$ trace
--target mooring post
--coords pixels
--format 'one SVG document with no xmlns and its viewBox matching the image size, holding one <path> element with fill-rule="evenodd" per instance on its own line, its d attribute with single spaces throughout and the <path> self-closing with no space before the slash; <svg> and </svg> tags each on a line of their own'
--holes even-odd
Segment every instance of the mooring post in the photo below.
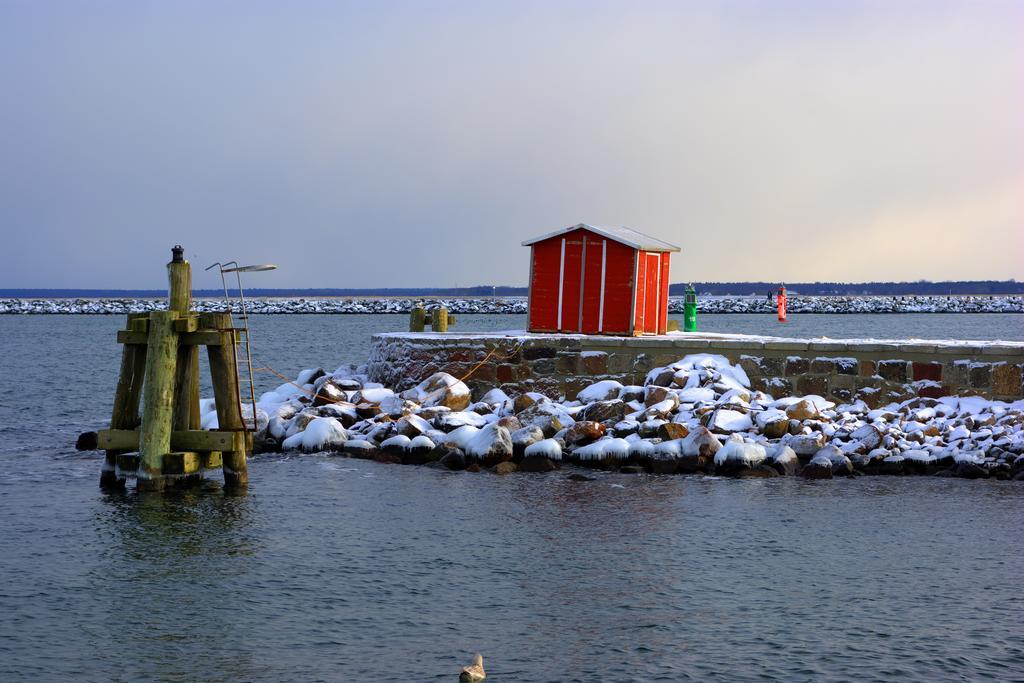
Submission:
<svg viewBox="0 0 1024 683">
<path fill-rule="evenodd" d="M 143 383 L 147 352 L 147 345 L 134 345 L 124 344 L 119 376 L 115 392 L 110 428 L 116 430 L 132 430 L 138 428 L 140 423 L 139 404 Z M 116 474 L 116 456 L 126 451 L 114 450 L 107 450 L 101 472 L 100 485 L 103 489 L 123 489 L 125 485 L 125 478 Z M 131 329 L 133 320 L 147 319 L 148 313 L 132 313 L 127 316 L 126 329 Z"/>
<path fill-rule="evenodd" d="M 433 332 L 447 332 L 448 328 L 448 309 L 444 306 L 440 306 L 440 307 L 432 311 L 431 326 Z"/>
<path fill-rule="evenodd" d="M 171 437 L 175 399 L 175 379 L 179 340 L 174 324 L 178 317 L 177 311 L 151 311 L 149 317 L 149 326 L 143 396 L 143 412 L 139 447 L 140 462 L 137 474 L 137 487 L 139 491 L 160 491 L 164 486 L 162 467 L 163 456 L 171 451 Z"/>
<path fill-rule="evenodd" d="M 423 332 L 424 330 L 426 313 L 425 310 L 421 304 L 418 304 L 412 308 L 410 315 L 410 332 Z"/>
<path fill-rule="evenodd" d="M 200 429 L 199 392 L 199 377 L 198 346 L 189 344 L 179 346 L 177 366 L 174 429 L 179 430 Z M 172 250 L 172 261 L 167 264 L 168 276 L 168 309 L 177 312 L 182 320 L 186 319 L 192 314 L 192 280 L 191 265 L 183 256 L 183 248 L 177 244 Z"/>
<path fill-rule="evenodd" d="M 219 429 L 236 433 L 238 437 L 235 441 L 235 449 L 223 452 L 222 461 L 225 489 L 237 489 L 247 487 L 248 481 L 245 441 L 242 436 L 244 425 L 240 407 L 240 399 L 235 350 L 235 339 L 230 312 L 208 313 L 200 315 L 200 327 L 221 330 L 231 330 L 226 343 L 207 347 Z"/>
</svg>

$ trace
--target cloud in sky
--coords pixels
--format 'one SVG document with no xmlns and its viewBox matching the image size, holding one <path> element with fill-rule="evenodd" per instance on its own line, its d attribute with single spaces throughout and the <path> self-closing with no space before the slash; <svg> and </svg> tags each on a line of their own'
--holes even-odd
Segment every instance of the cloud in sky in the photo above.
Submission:
<svg viewBox="0 0 1024 683">
<path fill-rule="evenodd" d="M 526 238 L 578 222 L 624 224 L 683 246 L 673 265 L 673 280 L 815 280 L 1024 278 L 1024 4 L 1017 2 L 915 2 L 376 3 L 124 2 L 7 2 L 0 5 L 0 223 L 8 249 L 0 287 L 159 287 L 170 245 L 180 241 L 197 266 L 228 258 L 281 264 L 259 285 L 327 287 L 524 284 L 527 272 Z"/>
</svg>

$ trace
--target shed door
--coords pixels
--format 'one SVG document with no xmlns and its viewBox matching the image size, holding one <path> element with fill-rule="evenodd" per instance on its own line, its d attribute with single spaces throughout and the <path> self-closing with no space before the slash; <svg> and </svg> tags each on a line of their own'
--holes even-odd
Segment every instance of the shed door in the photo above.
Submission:
<svg viewBox="0 0 1024 683">
<path fill-rule="evenodd" d="M 645 273 L 643 331 L 644 333 L 657 334 L 661 291 L 661 271 L 659 254 L 644 254 L 646 268 Z"/>
</svg>

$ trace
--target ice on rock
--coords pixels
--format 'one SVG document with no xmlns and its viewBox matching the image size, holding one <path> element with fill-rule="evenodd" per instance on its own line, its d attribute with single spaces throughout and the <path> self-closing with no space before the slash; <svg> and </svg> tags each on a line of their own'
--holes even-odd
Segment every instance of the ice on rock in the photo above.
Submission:
<svg viewBox="0 0 1024 683">
<path fill-rule="evenodd" d="M 407 450 L 411 441 L 406 435 L 398 434 L 383 441 L 380 445 L 382 449 L 388 449 L 394 451 L 402 451 Z"/>
<path fill-rule="evenodd" d="M 737 432 L 752 430 L 753 424 L 749 414 L 727 409 L 719 409 L 714 414 L 711 429 L 724 432 Z"/>
<path fill-rule="evenodd" d="M 767 453 L 761 444 L 744 441 L 740 438 L 730 438 L 716 454 L 714 460 L 716 467 L 721 467 L 727 464 L 746 467 L 755 467 L 767 459 Z"/>
<path fill-rule="evenodd" d="M 359 393 L 363 401 L 379 404 L 395 396 L 394 392 L 392 390 L 384 388 L 368 388 L 364 387 Z"/>
<path fill-rule="evenodd" d="M 613 380 L 603 380 L 590 385 L 579 392 L 576 398 L 581 402 L 586 404 L 606 400 L 617 397 L 623 388 L 623 386 L 620 382 Z"/>
<path fill-rule="evenodd" d="M 468 439 L 464 448 L 466 455 L 478 458 L 483 458 L 492 455 L 511 455 L 513 451 L 512 441 L 508 430 L 496 424 L 489 424 Z"/>
<path fill-rule="evenodd" d="M 542 439 L 526 447 L 524 454 L 527 457 L 544 457 L 554 461 L 560 461 L 562 458 L 562 451 L 561 446 L 557 440 L 553 439 Z"/>
<path fill-rule="evenodd" d="M 630 445 L 629 455 L 634 457 L 645 458 L 653 456 L 656 449 L 656 445 L 650 441 L 641 439 L 638 434 L 632 434 L 627 440 L 631 437 L 636 437 L 635 440 L 629 441 Z"/>
<path fill-rule="evenodd" d="M 407 448 L 410 450 L 424 450 L 428 451 L 435 448 L 435 444 L 430 438 L 423 434 L 416 436 L 409 441 Z"/>
<path fill-rule="evenodd" d="M 622 438 L 604 437 L 585 446 L 575 449 L 572 454 L 575 458 L 585 461 L 618 460 L 624 460 L 629 456 L 630 444 Z"/>
<path fill-rule="evenodd" d="M 677 460 L 683 456 L 685 450 L 684 439 L 676 439 L 662 442 L 655 445 L 652 457 L 662 460 Z"/>
<path fill-rule="evenodd" d="M 715 393 L 713 389 L 708 387 L 696 387 L 692 388 L 679 390 L 676 395 L 681 403 L 711 403 L 715 401 Z"/>
<path fill-rule="evenodd" d="M 300 385 L 305 385 L 310 383 L 318 376 L 324 374 L 324 370 L 321 368 L 309 368 L 301 371 L 297 378 L 296 383 Z"/>
<path fill-rule="evenodd" d="M 336 418 L 317 417 L 312 419 L 303 431 L 294 436 L 301 436 L 301 448 L 306 451 L 312 452 L 316 451 L 333 450 L 340 448 L 348 438 L 346 430 Z"/>
<path fill-rule="evenodd" d="M 965 425 L 960 425 L 951 430 L 947 435 L 947 440 L 952 441 L 970 438 L 971 434 L 970 430 Z"/>
<path fill-rule="evenodd" d="M 459 448 L 465 450 L 469 442 L 477 435 L 480 430 L 479 428 L 471 425 L 466 425 L 459 427 L 447 434 L 445 443 Z"/>
<path fill-rule="evenodd" d="M 907 450 L 902 453 L 904 459 L 915 462 L 926 464 L 931 462 L 936 458 L 926 450 L 916 449 L 910 449 L 912 450 Z"/>
<path fill-rule="evenodd" d="M 460 411 L 445 413 L 437 417 L 434 421 L 436 426 L 443 431 L 451 431 L 466 426 L 481 428 L 487 425 L 487 421 L 484 416 L 474 412 L 464 412 Z"/>
</svg>

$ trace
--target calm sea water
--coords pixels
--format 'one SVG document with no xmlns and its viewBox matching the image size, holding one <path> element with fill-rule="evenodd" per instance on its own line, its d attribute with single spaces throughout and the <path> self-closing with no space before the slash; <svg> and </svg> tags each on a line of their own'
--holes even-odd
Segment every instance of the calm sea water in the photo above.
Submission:
<svg viewBox="0 0 1024 683">
<path fill-rule="evenodd" d="M 475 651 L 483 652 L 491 681 L 860 680 L 1024 679 L 1024 601 L 1018 587 L 1024 552 L 1024 486 L 1008 482 L 882 477 L 826 482 L 780 479 L 755 481 L 600 474 L 591 482 L 570 482 L 561 474 L 500 477 L 377 464 L 325 455 L 254 458 L 248 495 L 228 498 L 213 483 L 206 489 L 176 496 L 103 495 L 97 488 L 100 455 L 73 451 L 76 433 L 101 426 L 108 417 L 118 364 L 117 317 L 0 317 L 0 680 L 451 681 Z M 254 344 L 260 361 L 290 376 L 302 367 L 364 361 L 370 332 L 403 329 L 405 316 L 255 317 Z M 786 335 L 951 337 L 1024 339 L 1024 316 L 805 316 L 788 323 Z M 702 330 L 777 333 L 778 325 L 767 316 L 703 316 Z M 522 316 L 461 317 L 461 329 L 522 328 Z M 278 381 L 261 375 L 262 387 Z"/>
</svg>

